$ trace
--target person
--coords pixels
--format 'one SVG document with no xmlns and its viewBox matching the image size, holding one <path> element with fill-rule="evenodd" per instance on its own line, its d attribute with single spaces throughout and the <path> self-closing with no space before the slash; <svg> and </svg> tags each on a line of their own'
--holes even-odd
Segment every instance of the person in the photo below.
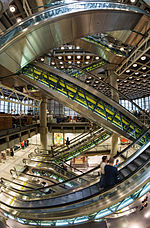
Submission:
<svg viewBox="0 0 150 228">
<path fill-rule="evenodd" d="M 112 166 L 114 165 L 114 159 L 112 156 L 109 160 L 109 161 L 108 165 L 107 163 L 104 169 L 104 188 L 107 189 L 111 188 L 112 187 L 119 182 L 119 170 L 118 172 L 117 167 Z"/>
<path fill-rule="evenodd" d="M 106 163 L 107 165 L 107 160 L 108 160 L 107 156 L 103 156 L 102 158 L 102 162 L 100 164 L 101 173 L 100 184 L 100 188 L 103 188 L 104 186 L 104 170 Z"/>
<path fill-rule="evenodd" d="M 117 159 L 115 164 L 114 167 L 117 167 L 119 164 L 119 159 Z"/>
<path fill-rule="evenodd" d="M 24 142 L 22 140 L 21 144 L 21 148 L 24 149 Z"/>
<path fill-rule="evenodd" d="M 68 138 L 67 136 L 66 143 L 67 148 L 70 144 L 69 136 Z"/>
<path fill-rule="evenodd" d="M 13 148 L 10 148 L 10 153 L 11 157 L 14 157 L 14 152 Z"/>
</svg>

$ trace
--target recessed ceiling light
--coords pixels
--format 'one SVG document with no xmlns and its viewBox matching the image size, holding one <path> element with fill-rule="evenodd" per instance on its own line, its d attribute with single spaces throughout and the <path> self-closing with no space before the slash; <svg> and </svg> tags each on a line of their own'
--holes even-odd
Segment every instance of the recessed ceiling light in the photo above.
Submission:
<svg viewBox="0 0 150 228">
<path fill-rule="evenodd" d="M 81 56 L 77 56 L 77 59 L 81 59 Z"/>
<path fill-rule="evenodd" d="M 142 60 L 144 61 L 146 58 L 146 56 L 142 56 L 141 59 Z"/>
<path fill-rule="evenodd" d="M 99 81 L 95 81 L 95 83 L 99 83 Z"/>
<path fill-rule="evenodd" d="M 130 76 L 129 79 L 132 79 L 134 77 Z"/>
<path fill-rule="evenodd" d="M 58 59 L 62 59 L 62 56 L 58 56 Z"/>
<path fill-rule="evenodd" d="M 131 3 L 135 3 L 135 0 L 130 0 Z"/>
<path fill-rule="evenodd" d="M 146 77 L 146 74 L 144 74 L 143 77 Z"/>
<path fill-rule="evenodd" d="M 64 68 L 64 66 L 61 66 L 61 68 Z"/>
<path fill-rule="evenodd" d="M 128 80 L 123 81 L 126 83 L 127 81 Z"/>
<path fill-rule="evenodd" d="M 137 66 L 136 62 L 134 65 L 133 63 L 133 67 L 137 67 Z"/>
<path fill-rule="evenodd" d="M 90 83 L 89 79 L 88 81 L 85 82 Z"/>
<path fill-rule="evenodd" d="M 22 19 L 18 17 L 16 20 L 18 24 L 19 23 L 23 20 Z"/>
<path fill-rule="evenodd" d="M 63 62 L 58 62 L 61 64 L 63 64 Z"/>
<path fill-rule="evenodd" d="M 127 71 L 126 69 L 126 73 L 129 73 L 130 72 L 129 68 Z"/>
<path fill-rule="evenodd" d="M 100 60 L 99 59 L 98 55 L 97 57 L 95 57 L 96 60 Z"/>
<path fill-rule="evenodd" d="M 80 64 L 80 61 L 77 61 L 77 64 Z"/>
<path fill-rule="evenodd" d="M 64 50 L 64 47 L 62 45 L 61 50 Z"/>
<path fill-rule="evenodd" d="M 101 79 L 101 77 L 98 78 Z"/>
<path fill-rule="evenodd" d="M 71 62 L 73 61 L 68 61 L 69 64 L 73 63 Z"/>
<path fill-rule="evenodd" d="M 71 56 L 67 56 L 68 59 L 71 59 Z"/>
<path fill-rule="evenodd" d="M 44 58 L 41 58 L 42 63 L 44 60 Z"/>
<path fill-rule="evenodd" d="M 88 79 L 91 79 L 93 77 L 89 76 Z"/>
<path fill-rule="evenodd" d="M 140 80 L 140 78 L 135 79 L 138 80 Z"/>
<path fill-rule="evenodd" d="M 85 64 L 89 64 L 88 60 L 87 62 L 86 60 Z"/>
<path fill-rule="evenodd" d="M 57 68 L 55 65 L 54 68 Z"/>
<path fill-rule="evenodd" d="M 133 84 L 134 84 L 134 81 L 130 82 Z"/>
<path fill-rule="evenodd" d="M 14 13 L 16 10 L 16 6 L 12 5 L 10 5 L 9 8 L 10 12 Z"/>
<path fill-rule="evenodd" d="M 55 62 L 51 62 L 52 65 L 55 65 Z"/>
<path fill-rule="evenodd" d="M 79 45 L 78 47 L 77 45 L 76 49 L 80 49 Z"/>
<path fill-rule="evenodd" d="M 145 66 L 141 68 L 143 69 L 141 70 L 146 70 L 146 66 Z"/>
<path fill-rule="evenodd" d="M 72 49 L 72 46 L 69 46 L 69 49 Z"/>
<path fill-rule="evenodd" d="M 98 85 L 94 84 L 93 87 L 94 85 L 94 87 Z"/>
<path fill-rule="evenodd" d="M 122 47 L 121 46 L 120 51 L 124 51 L 124 48 Z"/>
<path fill-rule="evenodd" d="M 139 73 L 140 72 L 135 72 L 135 75 L 138 75 Z"/>
<path fill-rule="evenodd" d="M 86 59 L 90 59 L 90 56 L 86 56 Z"/>
<path fill-rule="evenodd" d="M 72 68 L 72 66 L 68 66 L 68 68 Z"/>
</svg>

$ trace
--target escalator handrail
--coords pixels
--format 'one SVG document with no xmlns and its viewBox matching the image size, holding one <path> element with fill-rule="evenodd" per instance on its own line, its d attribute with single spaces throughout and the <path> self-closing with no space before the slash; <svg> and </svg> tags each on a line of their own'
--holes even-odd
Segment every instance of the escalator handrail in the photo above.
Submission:
<svg viewBox="0 0 150 228">
<path fill-rule="evenodd" d="M 132 147 L 133 147 L 133 145 L 137 144 L 138 141 L 147 133 L 148 133 L 149 130 L 150 132 L 150 128 L 149 128 L 140 136 L 132 143 L 120 152 L 115 155 L 114 157 L 115 159 L 124 153 Z"/>
</svg>

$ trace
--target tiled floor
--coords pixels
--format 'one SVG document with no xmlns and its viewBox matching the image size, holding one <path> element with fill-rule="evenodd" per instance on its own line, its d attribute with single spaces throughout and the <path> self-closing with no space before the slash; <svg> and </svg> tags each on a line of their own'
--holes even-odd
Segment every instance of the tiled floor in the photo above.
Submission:
<svg viewBox="0 0 150 228">
<path fill-rule="evenodd" d="M 35 145 L 30 145 L 24 149 L 21 149 L 19 150 L 14 153 L 14 157 L 13 158 L 9 156 L 7 156 L 6 160 L 2 160 L 2 162 L 0 164 L 0 177 L 7 178 L 7 179 L 11 179 L 11 177 L 10 170 L 14 168 L 12 167 L 21 167 L 19 168 L 23 167 L 23 161 L 22 163 L 23 158 L 28 158 L 28 154 L 34 151 L 35 147 L 36 149 Z"/>
</svg>

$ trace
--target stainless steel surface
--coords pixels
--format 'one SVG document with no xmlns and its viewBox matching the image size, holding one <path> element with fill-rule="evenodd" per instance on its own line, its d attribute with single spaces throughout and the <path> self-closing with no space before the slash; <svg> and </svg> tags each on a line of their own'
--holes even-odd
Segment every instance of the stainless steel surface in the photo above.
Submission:
<svg viewBox="0 0 150 228">
<path fill-rule="evenodd" d="M 108 2 L 100 2 L 89 1 L 85 2 L 76 2 L 65 5 L 53 7 L 41 12 L 22 22 L 18 26 L 12 27 L 12 31 L 14 29 L 15 34 L 10 34 L 12 38 L 9 40 L 9 33 L 4 36 L 8 36 L 8 40 L 0 50 L 0 61 L 2 65 L 13 72 L 17 72 L 18 70 L 37 57 L 47 52 L 51 49 L 65 43 L 71 42 L 76 39 L 87 35 L 101 32 L 105 32 L 117 30 L 130 30 L 138 21 L 144 12 L 142 10 L 135 7 L 126 5 Z"/>
</svg>

